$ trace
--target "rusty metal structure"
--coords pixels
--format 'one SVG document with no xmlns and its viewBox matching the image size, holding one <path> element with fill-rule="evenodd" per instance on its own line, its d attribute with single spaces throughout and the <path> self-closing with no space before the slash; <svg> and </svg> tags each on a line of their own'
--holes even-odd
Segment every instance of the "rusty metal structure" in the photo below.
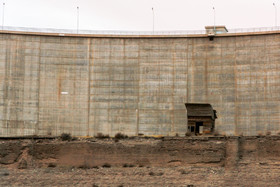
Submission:
<svg viewBox="0 0 280 187">
<path fill-rule="evenodd" d="M 219 117 L 215 123 L 215 128 L 221 133 L 229 135 L 254 135 L 269 132 L 276 134 L 280 129 L 280 35 L 280 30 L 272 31 L 230 33 L 216 34 L 213 41 L 209 41 L 207 34 L 168 35 L 117 35 L 25 32 L 21 31 L 9 31 L 1 30 L 0 38 L 0 137 L 10 136 L 43 135 L 55 136 L 64 133 L 70 133 L 76 136 L 93 136 L 99 132 L 113 136 L 119 132 L 129 135 L 136 135 L 140 133 L 146 135 L 184 135 L 187 130 L 185 103 L 210 103 L 219 113 Z"/>
</svg>

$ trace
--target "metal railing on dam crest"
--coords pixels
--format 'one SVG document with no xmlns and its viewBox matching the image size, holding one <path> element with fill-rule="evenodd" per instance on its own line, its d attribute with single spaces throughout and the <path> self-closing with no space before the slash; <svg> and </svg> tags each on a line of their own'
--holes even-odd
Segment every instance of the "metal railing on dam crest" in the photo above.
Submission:
<svg viewBox="0 0 280 187">
<path fill-rule="evenodd" d="M 206 34 L 206 30 L 180 30 L 174 31 L 176 30 L 156 31 L 136 31 L 114 30 L 87 30 L 67 29 L 45 28 L 24 27 L 4 26 L 3 25 L 2 30 L 3 31 L 10 31 L 29 32 L 50 33 L 80 34 L 112 35 L 189 35 L 202 34 Z M 241 33 L 261 32 L 276 31 L 280 31 L 280 26 L 276 26 L 278 27 L 264 27 L 248 28 L 244 28 L 228 29 L 228 33 L 230 34 Z"/>
</svg>

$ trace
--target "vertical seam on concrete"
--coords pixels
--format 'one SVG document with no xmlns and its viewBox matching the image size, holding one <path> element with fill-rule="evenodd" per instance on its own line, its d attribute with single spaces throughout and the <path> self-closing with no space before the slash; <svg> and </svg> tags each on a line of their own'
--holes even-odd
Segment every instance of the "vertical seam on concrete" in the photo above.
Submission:
<svg viewBox="0 0 280 187">
<path fill-rule="evenodd" d="M 208 82 L 207 84 L 208 78 L 208 60 L 207 62 L 208 58 L 208 55 L 209 45 L 213 44 L 211 45 L 214 45 L 215 40 L 211 41 L 210 42 L 213 42 L 211 43 L 209 44 L 209 42 L 208 40 L 208 43 L 207 41 L 205 48 L 206 46 L 205 63 L 204 75 L 205 77 L 204 79 L 205 83 L 205 97 L 204 102 L 207 103 L 208 103 Z"/>
<path fill-rule="evenodd" d="M 172 85 L 172 109 L 171 113 L 172 117 L 171 126 L 171 134 L 175 135 L 174 134 L 174 112 L 175 114 L 174 109 L 175 111 L 174 104 L 174 93 L 175 89 L 174 91 L 175 87 L 174 89 L 175 77 L 176 77 L 175 74 L 175 70 L 176 54 L 175 45 L 174 41 L 177 39 L 173 39 L 175 40 L 172 40 L 172 51 L 173 55 L 172 53 L 173 57 L 172 59 L 173 61 L 173 70 L 172 74 L 173 72 L 172 82 L 173 80 Z"/>
<path fill-rule="evenodd" d="M 250 64 L 249 68 L 250 78 L 250 83 L 249 90 L 247 92 L 251 93 L 250 92 L 250 88 L 252 87 L 252 81 L 251 83 L 252 77 L 252 72 L 251 74 L 252 70 L 252 65 L 251 52 L 252 48 L 251 50 L 252 40 L 250 36 L 249 41 L 250 43 L 249 44 L 250 58 L 249 56 Z M 249 123 L 249 128 L 247 124 L 246 127 L 246 131 L 247 133 L 247 128 L 248 130 L 251 125 L 252 119 L 252 98 L 251 96 L 249 101 L 250 103 L 249 107 L 250 105 L 250 111 L 249 120 L 250 118 Z M 246 54 L 247 60 L 248 58 L 248 51 Z M 246 46 L 247 48 L 249 47 L 247 46 Z"/>
<path fill-rule="evenodd" d="M 109 76 L 108 74 L 109 78 L 109 99 L 107 105 L 108 105 L 107 112 L 107 131 L 109 135 L 111 135 L 110 133 L 111 131 L 110 132 L 111 127 L 110 116 L 111 109 L 110 111 L 111 103 L 111 94 L 112 86 L 111 84 L 112 80 L 111 82 L 113 72 L 112 71 L 112 64 L 111 66 L 112 60 L 112 41 L 111 39 L 108 43 L 109 47 L 109 63 L 108 61 L 109 67 Z M 113 40 L 115 40 L 114 38 Z"/>
<path fill-rule="evenodd" d="M 235 49 L 234 62 L 234 72 L 235 88 L 235 114 L 234 119 L 235 117 L 235 125 L 234 134 L 236 135 L 238 134 L 237 121 L 237 104 L 238 106 L 237 101 L 237 72 L 236 68 L 237 70 L 236 61 L 236 52 L 237 54 L 236 49 L 237 49 L 236 46 L 236 42 L 237 38 L 235 36 L 234 38 L 235 40 L 234 45 L 235 43 L 235 47 L 234 51 Z"/>
<path fill-rule="evenodd" d="M 123 41 L 123 60 L 124 58 L 123 63 L 122 71 L 123 77 L 123 83 L 124 85 L 122 89 L 123 93 L 123 97 L 122 108 L 123 108 L 122 110 L 122 114 L 121 114 L 124 119 L 125 117 L 126 119 L 127 114 L 127 110 L 125 106 L 126 104 L 126 95 L 125 88 L 126 90 L 125 82 L 126 84 L 125 75 L 125 68 L 127 63 L 126 52 L 125 53 L 126 49 L 125 51 L 126 43 L 126 39 L 122 39 Z M 120 129 L 121 124 L 123 119 L 122 119 L 119 125 L 118 126 L 118 131 L 121 132 Z"/>
<path fill-rule="evenodd" d="M 192 102 L 192 93 L 193 79 L 193 75 L 194 77 L 193 72 L 193 68 L 192 65 L 193 67 L 194 57 L 194 40 L 192 40 L 192 49 L 191 56 L 191 60 L 190 67 L 191 65 L 190 71 L 192 71 L 191 73 L 189 73 L 189 67 L 188 70 L 188 74 L 190 74 L 190 78 L 191 84 L 189 81 L 188 86 L 188 102 Z"/>
<path fill-rule="evenodd" d="M 25 122 L 23 114 L 24 114 L 24 103 L 25 85 L 25 75 L 26 71 L 25 64 L 25 58 L 21 59 L 22 55 L 21 53 L 21 49 L 24 48 L 25 50 L 25 45 L 26 37 L 24 37 L 24 39 L 22 42 L 18 40 L 17 41 L 17 49 L 16 58 L 18 59 L 15 59 L 16 64 L 20 64 L 18 65 L 22 68 L 23 74 L 23 76 L 21 80 L 20 80 L 22 84 L 22 88 L 19 93 L 19 97 L 20 97 L 24 98 L 22 99 L 23 101 L 19 103 L 19 108 L 23 110 L 20 112 L 16 112 L 16 120 L 17 122 L 20 121 L 20 131 L 17 131 L 17 134 L 24 134 L 24 127 Z M 17 72 L 19 68 L 15 65 L 15 68 Z M 18 76 L 20 76 L 19 74 Z"/>
<path fill-rule="evenodd" d="M 137 119 L 136 124 L 137 122 L 136 137 L 139 133 L 139 106 L 140 92 L 139 94 L 140 86 L 140 76 L 141 76 L 140 74 L 141 72 L 139 60 L 140 56 L 140 40 L 137 40 L 138 42 L 137 41 L 138 45 L 138 56 L 137 60 L 138 64 L 138 73 L 137 71 L 138 75 L 138 89 L 136 90 L 138 90 L 137 94 L 138 92 L 137 101 L 137 107 L 136 111 L 137 109 L 136 116 L 137 114 L 136 119 L 137 117 L 136 121 Z"/>
<path fill-rule="evenodd" d="M 188 88 L 188 84 L 189 76 L 188 78 L 189 74 L 188 72 L 189 66 L 188 68 L 189 64 L 189 44 L 190 40 L 188 38 L 187 41 L 187 47 L 186 51 L 187 49 L 186 54 L 187 59 L 185 60 L 187 60 L 186 64 L 187 66 L 187 68 L 186 72 L 187 70 L 186 74 L 187 72 L 186 80 L 187 78 L 186 83 L 186 98 L 187 96 L 186 101 L 188 103 L 189 98 L 188 100 L 189 95 L 188 94 L 189 92 Z"/>
<path fill-rule="evenodd" d="M 267 69 L 265 68 L 263 68 L 265 78 L 264 83 L 264 95 L 265 107 L 266 111 L 268 109 L 267 106 L 268 105 L 267 102 L 268 104 L 267 95 L 267 89 L 268 85 L 267 80 Z M 265 45 L 264 44 L 265 50 L 266 51 L 267 51 L 267 47 L 266 43 L 267 45 L 266 39 L 268 38 L 264 37 Z M 265 121 L 270 123 L 269 118 L 267 116 L 269 115 L 265 115 Z M 268 63 L 267 62 L 267 56 L 264 63 L 264 67 L 267 67 Z M 266 132 L 265 133 L 269 132 L 268 131 L 268 128 L 267 130 L 268 125 L 266 123 L 265 128 Z"/>
<path fill-rule="evenodd" d="M 156 133 L 155 131 L 154 134 L 159 135 L 160 134 L 159 129 L 161 129 L 162 125 L 162 123 L 160 123 L 160 119 L 162 115 L 162 109 L 160 107 L 161 102 L 161 98 L 160 97 L 155 100 L 158 100 L 156 101 L 157 105 L 157 110 L 160 111 L 156 116 L 157 116 L 158 124 L 156 129 Z M 161 96 L 161 78 L 160 80 L 161 74 L 161 62 L 160 64 L 161 58 L 159 58 L 155 60 L 157 60 L 158 71 L 158 75 L 157 73 L 158 78 L 159 92 L 157 93 L 155 94 Z M 159 46 L 160 41 L 158 40 L 160 39 L 156 39 L 156 45 L 151 44 L 153 49 L 152 56 L 152 61 L 156 58 L 154 57 L 155 53 L 161 53 L 162 51 Z"/>
<path fill-rule="evenodd" d="M 40 122 L 39 123 L 40 117 L 40 101 L 41 85 L 40 83 L 41 79 L 41 73 L 40 75 L 41 69 L 41 37 L 39 37 L 39 59 L 38 66 L 39 64 L 38 71 L 38 109 L 37 113 L 38 111 L 37 118 L 37 127 L 35 129 L 35 135 L 38 135 Z"/>
<path fill-rule="evenodd" d="M 186 101 L 187 104 L 188 102 L 188 83 L 189 77 L 188 79 L 189 74 L 188 71 L 189 67 L 188 69 L 189 59 L 188 61 L 189 57 L 189 41 L 191 40 L 187 39 L 186 40 L 187 44 L 186 55 L 186 68 L 187 66 L 186 73 L 186 98 L 187 96 Z M 185 129 L 186 127 L 186 133 L 188 130 L 188 120 L 187 109 L 185 112 L 186 120 L 186 124 Z"/>
<path fill-rule="evenodd" d="M 88 117 L 87 121 L 88 119 L 87 130 L 87 136 L 89 136 L 89 134 L 90 128 L 89 130 L 90 124 L 90 83 L 91 67 L 90 69 L 91 65 L 90 67 L 91 61 L 90 55 L 91 49 L 91 38 L 88 38 L 88 54 L 87 52 L 88 57 L 87 55 L 88 61 Z"/>
<path fill-rule="evenodd" d="M 9 77 L 8 72 L 10 72 L 10 57 L 11 45 L 10 40 L 7 40 L 6 38 L 6 49 L 5 66 L 5 75 L 4 88 L 5 86 L 4 95 L 4 107 L 3 112 L 4 112 L 6 127 L 6 129 L 7 137 L 9 133 L 8 132 L 8 97 L 9 93 L 7 92 L 9 92 L 8 85 L 7 85 L 9 80 L 8 77 Z M 9 60 L 9 65 L 8 63 Z"/>
</svg>

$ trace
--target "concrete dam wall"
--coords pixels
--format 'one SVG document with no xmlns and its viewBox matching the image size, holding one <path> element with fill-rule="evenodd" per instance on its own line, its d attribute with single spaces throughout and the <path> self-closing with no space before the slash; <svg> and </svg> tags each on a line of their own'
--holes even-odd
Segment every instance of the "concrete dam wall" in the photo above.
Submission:
<svg viewBox="0 0 280 187">
<path fill-rule="evenodd" d="M 140 133 L 146 135 L 184 135 L 187 130 L 187 120 L 185 103 L 210 103 L 217 112 L 218 117 L 215 128 L 220 134 L 233 135 L 255 135 L 268 133 L 277 134 L 280 130 L 280 33 L 272 33 L 233 35 L 227 34 L 215 37 L 211 42 L 206 35 L 197 35 L 196 37 L 150 36 L 143 37 L 139 36 L 130 37 L 124 36 L 58 36 L 42 34 L 2 32 L 0 36 L 0 136 L 50 135 L 55 136 L 65 132 L 77 136 L 93 136 L 100 132 L 113 136 L 119 132 L 129 135 L 136 135 Z"/>
</svg>

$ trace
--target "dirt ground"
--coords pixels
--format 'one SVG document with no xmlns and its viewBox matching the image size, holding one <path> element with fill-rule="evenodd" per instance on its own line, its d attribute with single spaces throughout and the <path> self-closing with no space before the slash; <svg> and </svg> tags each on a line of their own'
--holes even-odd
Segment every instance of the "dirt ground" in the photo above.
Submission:
<svg viewBox="0 0 280 187">
<path fill-rule="evenodd" d="M 16 169 L 0 168 L 0 185 L 3 186 L 95 186 L 146 186 L 211 186 L 279 186 L 280 182 L 280 169 L 279 165 L 245 165 L 239 167 L 234 170 L 227 170 L 222 167 L 201 166 L 181 167 L 126 167 L 128 168 L 120 167 L 83 169 L 75 168 L 47 168 L 25 169 L 20 170 Z"/>
<path fill-rule="evenodd" d="M 128 139 L 116 141 L 112 139 L 98 139 L 67 141 L 62 141 L 58 139 L 48 140 L 4 140 L 0 141 L 0 186 L 91 186 L 95 187 L 100 186 L 111 186 L 115 187 L 126 186 L 213 186 L 280 186 L 280 137 L 274 137 L 217 137 L 149 139 L 144 138 Z"/>
</svg>

